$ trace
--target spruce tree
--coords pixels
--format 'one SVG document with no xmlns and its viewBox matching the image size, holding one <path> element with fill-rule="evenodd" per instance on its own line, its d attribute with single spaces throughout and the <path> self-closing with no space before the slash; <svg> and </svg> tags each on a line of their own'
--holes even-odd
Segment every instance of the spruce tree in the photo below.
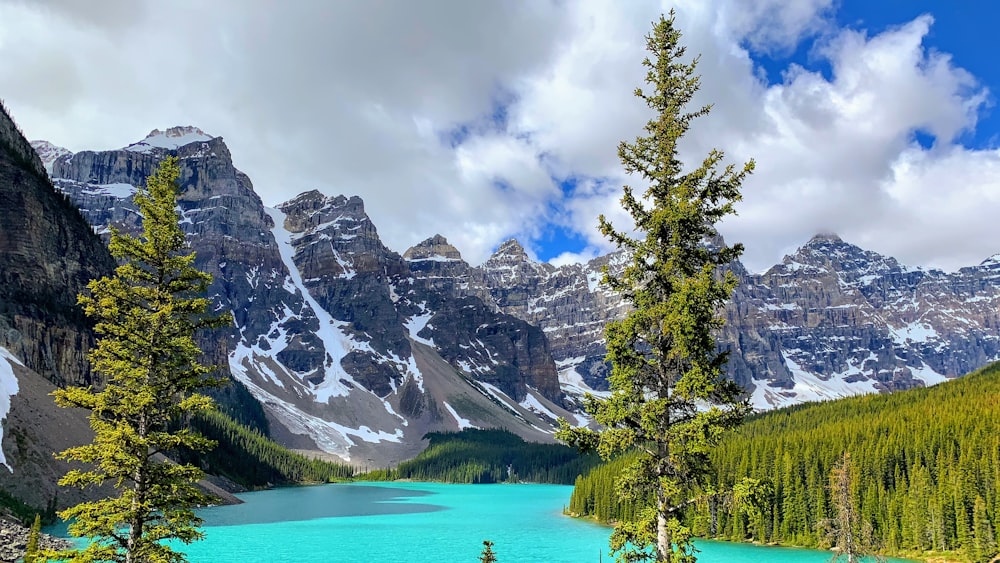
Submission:
<svg viewBox="0 0 1000 563">
<path fill-rule="evenodd" d="M 32 525 L 30 529 L 26 545 L 25 553 L 22 559 L 23 563 L 35 563 L 38 561 L 39 551 L 39 545 L 41 530 L 41 519 L 39 514 L 36 514 Z"/>
<path fill-rule="evenodd" d="M 697 167 L 685 173 L 677 145 L 695 118 L 708 114 L 710 105 L 686 111 L 699 86 L 697 59 L 686 63 L 672 11 L 669 18 L 660 17 L 647 39 L 648 56 L 643 62 L 650 91 L 634 91 L 656 114 L 645 126 L 646 135 L 620 144 L 618 153 L 626 171 L 649 186 L 641 196 L 625 185 L 621 204 L 634 220 L 637 236 L 616 228 L 603 216 L 599 219 L 602 233 L 630 255 L 630 262 L 618 277 L 605 270 L 604 282 L 632 305 L 627 317 L 606 326 L 611 395 L 605 401 L 589 396 L 585 406 L 604 430 L 597 432 L 563 423 L 558 437 L 583 449 L 596 449 L 605 459 L 631 449 L 639 453 L 618 477 L 617 490 L 625 499 L 651 502 L 632 519 L 619 521 L 610 540 L 621 561 L 651 560 L 675 563 L 695 561 L 691 530 L 680 521 L 682 509 L 698 500 L 696 490 L 705 483 L 709 468 L 708 455 L 725 430 L 738 425 L 750 410 L 740 388 L 721 376 L 727 354 L 718 350 L 713 334 L 723 323 L 718 313 L 736 285 L 735 275 L 723 269 L 742 253 L 742 245 L 725 246 L 716 237 L 715 223 L 734 212 L 743 179 L 753 170 L 753 160 L 738 168 L 723 164 L 724 153 L 713 149 Z"/>
<path fill-rule="evenodd" d="M 189 543 L 202 537 L 193 508 L 210 500 L 194 485 L 203 474 L 195 466 L 168 461 L 163 454 L 183 448 L 206 452 L 214 444 L 186 426 L 192 414 L 212 409 L 212 400 L 197 391 L 220 381 L 210 376 L 214 369 L 198 362 L 202 353 L 192 338 L 196 331 L 228 325 L 230 316 L 213 314 L 204 295 L 212 276 L 193 267 L 194 254 L 188 250 L 176 210 L 179 169 L 176 157 L 164 160 L 134 199 L 143 218 L 143 232 L 138 238 L 112 229 L 109 249 L 120 264 L 114 276 L 92 281 L 79 301 L 87 315 L 94 320 L 99 341 L 89 355 L 95 373 L 103 378 L 102 388 L 69 387 L 54 392 L 56 403 L 63 407 L 81 407 L 91 410 L 89 418 L 95 437 L 92 443 L 64 450 L 58 457 L 83 463 L 90 468 L 72 470 L 61 479 L 60 485 L 81 487 L 109 484 L 116 494 L 98 501 L 84 502 L 59 513 L 69 524 L 70 535 L 91 539 L 86 547 L 59 553 L 46 553 L 46 557 L 77 562 L 106 561 L 133 563 L 185 561 L 184 556 L 164 543 L 166 539 Z"/>
<path fill-rule="evenodd" d="M 986 504 L 981 496 L 977 496 L 974 502 L 973 511 L 973 535 L 972 546 L 967 551 L 972 561 L 977 563 L 991 561 L 998 551 L 998 547 L 993 528 L 987 515 Z"/>
</svg>

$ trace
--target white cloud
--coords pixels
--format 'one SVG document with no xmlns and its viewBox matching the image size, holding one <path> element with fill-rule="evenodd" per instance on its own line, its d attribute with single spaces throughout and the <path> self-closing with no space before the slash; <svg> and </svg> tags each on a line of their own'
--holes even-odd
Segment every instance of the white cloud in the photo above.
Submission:
<svg viewBox="0 0 1000 563">
<path fill-rule="evenodd" d="M 743 40 L 755 50 L 767 52 L 779 52 L 792 50 L 803 36 L 819 33 L 829 28 L 830 23 L 826 20 L 833 5 L 833 0 L 758 0 L 754 2 L 734 0 L 726 2 L 721 2 L 716 6 L 701 4 L 707 13 L 710 9 L 718 14 L 715 27 L 717 35 L 726 35 Z"/>
<path fill-rule="evenodd" d="M 361 195 L 386 244 L 399 251 L 437 232 L 445 235 L 471 263 L 481 262 L 500 241 L 515 235 L 537 251 L 554 224 L 577 232 L 587 247 L 560 256 L 556 262 L 588 257 L 609 247 L 596 230 L 596 216 L 604 212 L 620 226 L 628 223 L 617 204 L 622 178 L 616 145 L 639 134 L 648 114 L 631 92 L 642 80 L 643 39 L 652 20 L 671 6 L 600 1 L 292 3 L 279 8 L 267 0 L 163 3 L 119 1 L 87 6 L 65 0 L 34 2 L 0 1 L 0 93 L 27 134 L 78 150 L 115 148 L 136 141 L 152 128 L 189 123 L 226 138 L 238 166 L 249 174 L 266 204 L 275 204 L 308 189 Z M 989 94 L 957 62 L 925 45 L 933 20 L 925 16 L 875 35 L 832 26 L 832 0 L 721 0 L 677 2 L 678 21 L 690 54 L 701 54 L 702 89 L 696 103 L 715 103 L 712 115 L 696 122 L 681 148 L 686 159 L 700 159 L 712 146 L 725 150 L 733 163 L 756 158 L 758 170 L 746 183 L 739 217 L 727 221 L 722 232 L 746 245 L 749 268 L 763 269 L 822 229 L 911 263 L 953 267 L 974 263 L 998 250 L 990 229 L 997 153 L 964 148 L 956 141 L 975 126 Z M 779 84 L 767 86 L 747 49 L 781 55 L 814 38 L 813 60 L 830 62 L 831 78 L 792 65 Z M 938 146 L 927 152 L 912 143 L 915 129 L 935 135 Z M 576 189 L 564 194 L 554 179 L 576 178 Z"/>
<path fill-rule="evenodd" d="M 987 231 L 974 232 L 976 210 L 971 217 L 960 214 L 946 215 L 940 228 L 965 231 L 967 238 L 979 238 L 947 251 L 939 246 L 918 248 L 902 240 L 948 235 L 900 211 L 918 205 L 920 196 L 909 188 L 893 188 L 896 168 L 922 150 L 913 143 L 914 131 L 925 130 L 937 136 L 938 147 L 919 158 L 931 164 L 923 170 L 928 174 L 951 151 L 978 159 L 977 152 L 952 145 L 957 134 L 975 126 L 976 116 L 987 97 L 967 72 L 955 66 L 947 56 L 927 50 L 922 44 L 931 23 L 930 17 L 924 17 L 871 38 L 852 30 L 841 31 L 822 50 L 832 65 L 832 80 L 800 68 L 789 69 L 783 84 L 772 86 L 757 103 L 769 121 L 766 128 L 732 133 L 743 157 L 752 153 L 758 158 L 758 170 L 747 184 L 740 217 L 728 223 L 725 232 L 748 242 L 750 268 L 759 270 L 773 263 L 774 256 L 821 230 L 837 232 L 847 240 L 865 242 L 869 248 L 895 256 L 910 264 L 934 264 L 950 268 L 971 264 L 992 253 Z M 877 236 L 889 223 L 901 236 Z"/>
<path fill-rule="evenodd" d="M 873 247 L 879 245 L 893 248 L 900 255 L 915 256 L 928 255 L 932 258 L 918 264 L 949 269 L 974 265 L 1000 250 L 1000 242 L 996 237 L 996 210 L 1000 208 L 1000 150 L 972 151 L 953 146 L 939 151 L 926 151 L 914 146 L 906 150 L 894 161 L 892 175 L 881 185 L 893 203 L 885 219 L 872 225 L 862 233 L 857 243 Z M 895 228 L 901 224 L 912 225 L 916 228 L 903 229 Z"/>
</svg>

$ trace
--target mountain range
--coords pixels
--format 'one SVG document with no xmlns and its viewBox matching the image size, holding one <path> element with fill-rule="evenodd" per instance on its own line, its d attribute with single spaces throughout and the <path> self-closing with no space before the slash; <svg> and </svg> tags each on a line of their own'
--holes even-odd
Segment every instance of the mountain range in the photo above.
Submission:
<svg viewBox="0 0 1000 563">
<path fill-rule="evenodd" d="M 192 127 L 173 127 L 118 150 L 72 152 L 43 141 L 33 142 L 32 166 L 73 203 L 96 235 L 106 238 L 112 227 L 137 233 L 142 221 L 130 199 L 161 159 L 174 154 L 181 162 L 179 214 L 199 267 L 215 276 L 209 291 L 217 309 L 233 312 L 234 324 L 224 335 L 201 339 L 209 360 L 226 366 L 236 385 L 218 401 L 288 446 L 344 459 L 360 466 L 392 465 L 419 452 L 426 432 L 471 427 L 504 427 L 532 441 L 550 441 L 556 417 L 587 423 L 579 408 L 582 394 L 607 390 L 602 326 L 626 311 L 621 299 L 601 285 L 602 271 L 618 272 L 628 258 L 619 252 L 562 268 L 534 261 L 516 240 L 505 241 L 483 265 L 469 265 L 445 238 L 435 235 L 399 254 L 382 243 L 361 199 L 307 191 L 273 208 L 265 207 L 247 176 L 235 168 L 224 140 Z M 727 374 L 745 388 L 758 409 L 863 393 L 886 392 L 933 384 L 970 371 L 1000 357 L 1000 255 L 956 272 L 904 267 L 895 260 L 854 246 L 831 234 L 821 234 L 765 273 L 750 273 L 738 262 L 731 267 L 741 282 L 725 312 L 726 322 L 719 344 L 731 351 Z M 55 383 L 80 380 L 87 368 L 61 365 L 46 378 Z M 15 359 L 28 348 L 5 347 Z M 76 342 L 78 352 L 90 343 Z"/>
</svg>

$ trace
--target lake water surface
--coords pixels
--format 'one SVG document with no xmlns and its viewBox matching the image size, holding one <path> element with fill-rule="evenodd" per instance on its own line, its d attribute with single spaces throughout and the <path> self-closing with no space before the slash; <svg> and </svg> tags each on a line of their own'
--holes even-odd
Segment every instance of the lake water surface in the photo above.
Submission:
<svg viewBox="0 0 1000 563">
<path fill-rule="evenodd" d="M 477 562 L 484 538 L 493 541 L 499 563 L 530 562 L 545 563 L 614 561 L 608 554 L 608 528 L 561 515 L 562 509 L 568 502 L 573 487 L 554 485 L 461 485 L 430 483 L 356 483 L 282 489 L 238 495 L 247 503 L 237 506 L 215 507 L 199 511 L 205 521 L 206 540 L 184 547 L 192 563 L 240 563 L 323 562 L 335 563 L 404 562 L 408 563 Z M 700 563 L 727 562 L 822 563 L 830 560 L 830 553 L 810 550 L 774 548 L 716 542 L 700 542 Z"/>
</svg>

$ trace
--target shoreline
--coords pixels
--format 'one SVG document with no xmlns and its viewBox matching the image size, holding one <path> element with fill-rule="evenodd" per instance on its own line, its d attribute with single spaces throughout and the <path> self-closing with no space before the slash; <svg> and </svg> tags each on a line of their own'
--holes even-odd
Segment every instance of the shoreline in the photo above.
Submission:
<svg viewBox="0 0 1000 563">
<path fill-rule="evenodd" d="M 24 526 L 19 523 L 0 517 L 0 563 L 14 563 L 25 554 L 30 528 Z M 39 547 L 43 549 L 54 549 L 58 550 L 72 548 L 73 544 L 66 540 L 42 532 L 39 537 Z"/>
<path fill-rule="evenodd" d="M 902 552 L 891 554 L 883 553 L 877 554 L 881 557 L 886 557 L 919 563 L 963 563 L 967 560 L 962 558 L 960 554 L 953 552 L 933 552 L 929 554 L 924 553 L 920 554 L 911 552 Z M 741 541 L 729 539 L 711 538 L 698 537 L 697 540 L 726 543 L 752 545 L 764 547 L 777 547 L 784 548 L 828 551 L 833 555 L 834 549 L 822 550 L 814 546 L 807 546 L 775 542 L 766 543 L 753 541 Z M 602 522 L 593 516 L 576 514 L 563 511 L 563 516 L 584 521 L 611 529 L 616 524 L 613 522 Z"/>
</svg>

